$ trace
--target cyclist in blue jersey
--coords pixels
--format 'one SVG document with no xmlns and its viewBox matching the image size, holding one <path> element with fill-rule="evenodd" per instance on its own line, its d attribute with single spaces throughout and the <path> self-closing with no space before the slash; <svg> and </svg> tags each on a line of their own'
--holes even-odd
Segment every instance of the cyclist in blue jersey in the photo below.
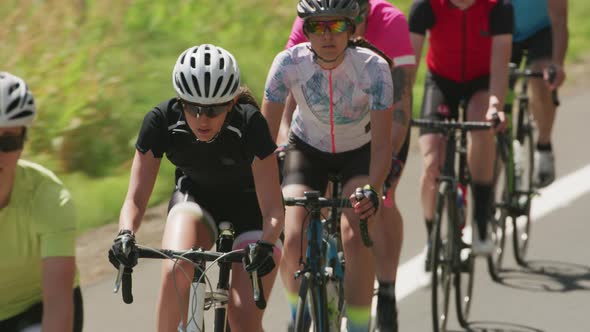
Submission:
<svg viewBox="0 0 590 332">
<path fill-rule="evenodd" d="M 551 141 L 552 130 L 556 114 L 556 105 L 552 103 L 551 91 L 556 89 L 562 85 L 565 79 L 564 62 L 568 44 L 568 28 L 567 24 L 568 8 L 568 0 L 512 0 L 514 11 L 515 31 L 513 41 L 512 62 L 519 64 L 522 62 L 523 52 L 527 50 L 527 66 L 536 71 L 543 70 L 547 71 L 551 65 L 556 71 L 556 77 L 553 83 L 548 83 L 548 74 L 546 74 L 546 82 L 531 80 L 529 85 L 532 96 L 530 104 L 538 129 L 537 145 L 534 155 L 534 163 L 533 182 L 538 187 L 544 187 L 552 183 L 555 177 L 555 164 Z"/>
<path fill-rule="evenodd" d="M 287 153 L 283 173 L 283 193 L 286 197 L 303 196 L 303 191 L 314 190 L 325 192 L 329 173 L 341 174 L 344 196 L 354 194 L 356 188 L 363 187 L 367 197 L 354 205 L 354 211 L 344 209 L 341 224 L 346 266 L 344 285 L 349 327 L 349 331 L 366 331 L 368 327 L 374 276 L 374 265 L 388 263 L 374 260 L 386 247 L 380 237 L 374 236 L 373 252 L 362 244 L 358 219 L 369 217 L 370 235 L 381 231 L 383 220 L 381 205 L 382 188 L 391 163 L 392 143 L 393 84 L 389 65 L 384 58 L 366 48 L 349 46 L 349 39 L 355 29 L 354 19 L 359 15 L 359 4 L 354 0 L 299 0 L 298 14 L 304 21 L 303 28 L 309 42 L 295 45 L 277 55 L 268 74 L 261 113 L 267 118 L 272 135 L 276 138 L 287 97 L 291 93 L 297 105 L 292 121 L 289 142 L 292 147 Z M 306 210 L 298 207 L 286 207 L 285 242 L 281 264 L 281 275 L 287 292 L 296 297 L 299 283 L 292 277 L 299 268 L 302 231 L 306 216 Z"/>
<path fill-rule="evenodd" d="M 55 174 L 40 165 L 21 159 L 22 152 L 29 128 L 32 124 L 37 111 L 33 95 L 22 78 L 0 71 L 0 252 L 2 256 L 0 263 L 0 332 L 48 332 L 81 331 L 83 323 L 83 308 L 82 297 L 76 272 L 75 252 L 76 224 L 75 208 L 69 192 Z"/>
</svg>

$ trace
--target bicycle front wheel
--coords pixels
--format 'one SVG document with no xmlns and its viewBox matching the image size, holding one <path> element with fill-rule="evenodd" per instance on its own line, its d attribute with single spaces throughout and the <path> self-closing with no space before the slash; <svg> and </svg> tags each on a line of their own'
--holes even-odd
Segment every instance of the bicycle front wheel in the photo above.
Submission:
<svg viewBox="0 0 590 332">
<path fill-rule="evenodd" d="M 524 113 L 522 117 L 521 133 L 517 135 L 514 145 L 519 147 L 515 149 L 515 159 L 519 161 L 519 167 L 518 172 L 515 172 L 517 197 L 518 211 L 517 215 L 513 216 L 513 238 L 514 252 L 517 263 L 521 265 L 526 265 L 525 260 L 529 244 L 531 228 L 530 209 L 533 193 L 534 143 L 533 138 L 535 129 L 533 121 L 528 113 Z"/>
<path fill-rule="evenodd" d="M 294 332 L 308 332 L 310 325 L 306 312 L 306 304 L 309 299 L 309 310 L 311 317 L 311 323 L 314 332 L 329 332 L 328 308 L 327 304 L 325 284 L 323 284 L 314 279 L 310 273 L 306 273 L 303 275 L 298 297 L 298 302 L 296 310 L 295 328 Z"/>
<path fill-rule="evenodd" d="M 474 281 L 474 257 L 471 253 L 470 247 L 463 242 L 460 237 L 460 231 L 455 228 L 454 232 L 456 245 L 454 250 L 455 260 L 454 266 L 455 273 L 454 277 L 455 297 L 458 321 L 462 327 L 467 327 L 472 300 Z M 453 215 L 452 210 L 449 215 L 449 217 Z M 458 215 L 465 215 L 458 211 Z M 456 208 L 452 208 L 449 210 L 458 209 Z M 460 208 L 457 210 L 464 209 L 465 208 Z"/>
<path fill-rule="evenodd" d="M 449 183 L 443 181 L 439 187 L 439 191 L 437 195 L 435 216 L 434 221 L 434 228 L 431 237 L 432 249 L 431 256 L 432 271 L 431 304 L 433 328 L 434 332 L 445 332 L 448 319 L 448 314 L 452 273 L 452 248 L 453 244 L 452 227 L 452 219 L 449 218 L 449 212 L 447 208 L 455 202 L 450 202 L 450 194 Z"/>
<path fill-rule="evenodd" d="M 494 213 L 490 221 L 492 239 L 495 245 L 495 249 L 487 259 L 488 270 L 491 277 L 495 282 L 501 280 L 499 275 L 502 268 L 502 264 L 504 255 L 506 227 L 506 220 L 508 216 L 508 211 L 511 204 L 511 199 L 512 195 L 510 189 L 510 183 L 511 173 L 510 162 L 508 158 L 510 147 L 500 145 L 504 142 L 509 142 L 509 139 L 499 141 L 497 156 L 494 167 L 494 206 Z"/>
</svg>

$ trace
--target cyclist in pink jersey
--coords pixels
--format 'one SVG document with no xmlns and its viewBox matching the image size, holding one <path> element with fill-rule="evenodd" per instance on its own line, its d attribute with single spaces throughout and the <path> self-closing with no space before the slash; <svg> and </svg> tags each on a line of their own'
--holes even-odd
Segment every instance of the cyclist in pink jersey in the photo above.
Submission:
<svg viewBox="0 0 590 332">
<path fill-rule="evenodd" d="M 377 257 L 382 261 L 392 261 L 393 264 L 383 264 L 376 266 L 376 274 L 380 284 L 380 288 L 378 300 L 378 308 L 388 307 L 391 302 L 395 311 L 395 298 L 388 295 L 394 294 L 396 274 L 403 238 L 403 226 L 401 214 L 395 202 L 395 191 L 407 157 L 410 134 L 408 127 L 408 121 L 411 116 L 411 91 L 415 74 L 416 64 L 414 53 L 410 39 L 407 19 L 401 11 L 385 0 L 358 0 L 360 10 L 356 20 L 357 27 L 353 37 L 362 37 L 374 45 L 392 60 L 393 64 L 392 74 L 394 89 L 393 153 L 391 170 L 388 176 L 384 193 L 387 197 L 383 208 L 385 220 L 391 220 L 382 236 L 388 239 L 386 243 L 391 246 L 384 257 Z M 293 113 L 296 105 L 290 95 L 287 101 L 277 143 L 281 145 L 287 143 Z M 287 43 L 286 48 L 308 41 L 303 30 L 303 19 L 297 17 L 293 24 L 292 30 Z M 378 321 L 395 317 L 389 314 L 388 317 L 379 317 Z M 390 311 L 386 309 L 380 310 L 379 315 Z"/>
</svg>

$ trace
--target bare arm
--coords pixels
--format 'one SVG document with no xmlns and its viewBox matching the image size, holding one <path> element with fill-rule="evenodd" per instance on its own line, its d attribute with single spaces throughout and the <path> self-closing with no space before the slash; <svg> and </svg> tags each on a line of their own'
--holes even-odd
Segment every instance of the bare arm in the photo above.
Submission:
<svg viewBox="0 0 590 332">
<path fill-rule="evenodd" d="M 263 230 L 262 239 L 271 243 L 275 243 L 284 227 L 284 210 L 281 191 L 278 174 L 278 166 L 275 154 L 272 154 L 262 160 L 255 158 L 252 168 L 258 200 L 263 219 Z"/>
<path fill-rule="evenodd" d="M 391 137 L 392 123 L 391 119 L 392 117 L 393 109 L 385 111 L 370 111 L 371 131 L 371 151 L 369 175 L 369 184 L 378 191 L 381 192 L 383 184 L 391 166 L 391 157 L 393 150 Z"/>
<path fill-rule="evenodd" d="M 291 123 L 294 111 L 296 107 L 296 103 L 294 98 L 290 93 L 286 101 L 283 115 L 281 121 L 277 141 L 277 145 L 287 144 L 288 142 Z"/>
<path fill-rule="evenodd" d="M 410 33 L 410 38 L 414 51 L 416 62 L 415 72 L 417 72 L 420 64 L 421 60 L 422 51 L 425 39 L 425 35 L 423 35 L 415 33 Z M 415 74 L 414 77 L 415 79 Z"/>
<path fill-rule="evenodd" d="M 400 152 L 406 137 L 409 125 L 409 119 L 411 119 L 411 99 L 413 79 L 415 72 L 415 66 L 399 66 L 392 69 L 392 77 L 394 89 L 394 101 L 393 118 L 392 135 L 393 151 L 397 154 Z"/>
<path fill-rule="evenodd" d="M 492 44 L 490 84 L 490 96 L 488 110 L 486 117 L 490 120 L 494 112 L 499 114 L 501 125 L 496 129 L 500 131 L 505 127 L 505 116 L 503 112 L 503 109 L 508 86 L 508 65 L 510 60 L 512 45 L 512 35 L 508 34 L 504 34 L 500 35 L 497 35 L 492 38 Z"/>
<path fill-rule="evenodd" d="M 286 104 L 274 102 L 269 102 L 266 98 L 262 101 L 261 112 L 265 118 L 268 124 L 272 138 L 276 141 L 281 121 L 282 114 Z"/>
<path fill-rule="evenodd" d="M 75 273 L 75 257 L 45 257 L 42 262 L 42 279 L 43 301 L 43 309 L 42 330 L 45 332 L 52 332 L 73 331 L 74 306 L 73 297 L 73 289 Z"/>
<path fill-rule="evenodd" d="M 119 221 L 119 229 L 127 229 L 131 230 L 135 233 L 139 228 L 155 183 L 157 175 L 160 165 L 161 159 L 155 158 L 151 150 L 143 154 L 136 150 L 131 172 L 127 195 L 122 208 Z"/>
<path fill-rule="evenodd" d="M 508 65 L 510 60 L 512 45 L 512 36 L 508 34 L 494 36 L 492 39 L 492 44 L 491 65 L 490 69 L 491 73 L 490 78 L 490 96 L 489 107 L 494 106 L 498 108 L 498 110 L 502 110 L 508 86 Z"/>
<path fill-rule="evenodd" d="M 565 79 L 565 73 L 563 69 L 566 53 L 567 52 L 569 35 L 568 28 L 568 0 L 548 0 L 548 9 L 551 22 L 553 45 L 553 59 L 552 57 L 553 64 L 557 66 L 557 76 L 555 81 L 552 85 L 553 87 L 557 87 L 561 85 Z"/>
</svg>

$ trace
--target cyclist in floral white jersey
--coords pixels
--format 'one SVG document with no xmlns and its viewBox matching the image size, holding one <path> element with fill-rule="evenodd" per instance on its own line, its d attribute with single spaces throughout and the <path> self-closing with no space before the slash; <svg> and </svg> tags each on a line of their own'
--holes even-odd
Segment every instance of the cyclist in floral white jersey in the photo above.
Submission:
<svg viewBox="0 0 590 332">
<path fill-rule="evenodd" d="M 347 268 L 344 283 L 350 331 L 366 331 L 368 327 L 374 275 L 374 255 L 378 257 L 385 246 L 380 237 L 372 235 L 379 233 L 383 220 L 380 208 L 383 185 L 391 164 L 392 145 L 391 134 L 392 122 L 393 88 L 389 64 L 378 54 L 366 48 L 349 46 L 349 37 L 355 32 L 354 20 L 360 11 L 356 0 L 299 0 L 298 13 L 304 20 L 304 30 L 310 42 L 293 46 L 277 55 L 268 74 L 261 113 L 267 118 L 272 135 L 276 138 L 287 96 L 291 93 L 297 104 L 293 119 L 289 141 L 293 148 L 288 151 L 283 171 L 283 193 L 285 197 L 302 196 L 304 191 L 312 190 L 325 191 L 329 172 L 341 175 L 344 195 L 354 196 L 355 188 L 362 187 L 366 197 L 354 205 L 354 212 L 344 208 L 341 224 Z M 307 217 L 305 209 L 287 206 L 284 245 L 280 271 L 287 291 L 294 295 L 299 285 L 292 275 L 298 268 L 301 247 L 302 225 Z M 363 246 L 358 219 L 369 217 L 369 232 L 375 242 L 372 250 Z"/>
</svg>

